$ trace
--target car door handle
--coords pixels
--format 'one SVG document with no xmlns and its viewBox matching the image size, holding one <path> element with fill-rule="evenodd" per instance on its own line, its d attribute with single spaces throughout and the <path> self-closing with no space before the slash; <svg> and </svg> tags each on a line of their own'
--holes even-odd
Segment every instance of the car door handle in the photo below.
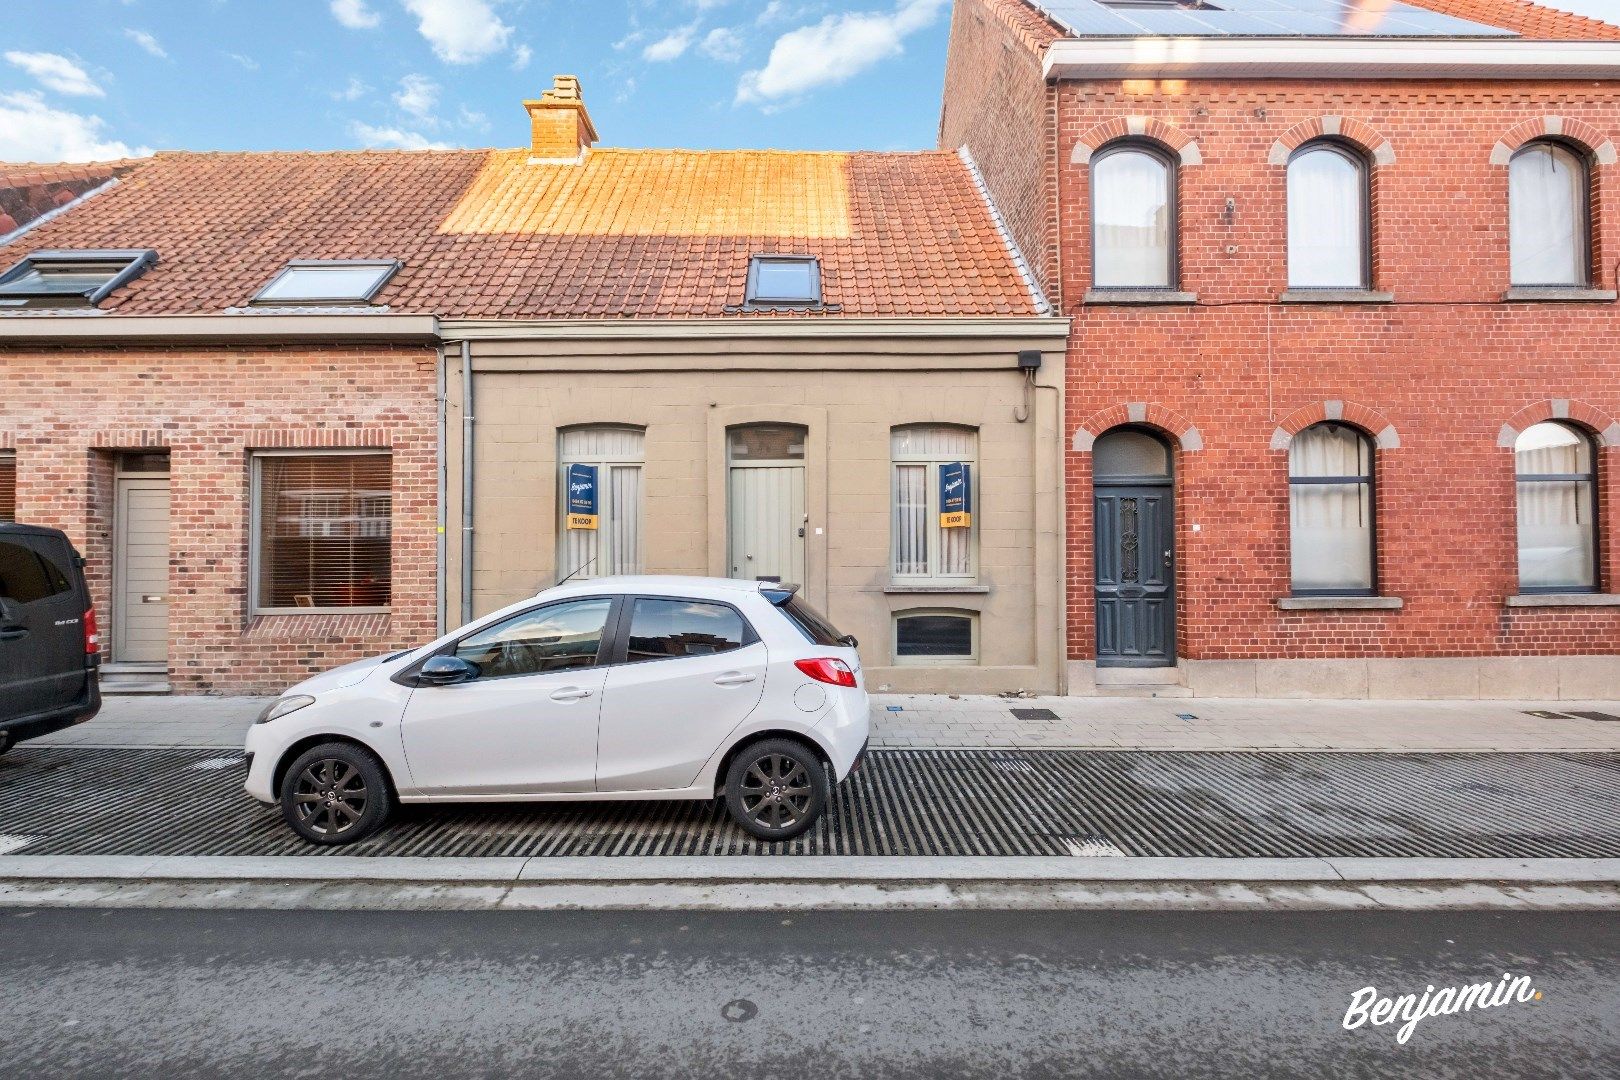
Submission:
<svg viewBox="0 0 1620 1080">
<path fill-rule="evenodd" d="M 551 695 L 551 700 L 564 703 L 582 700 L 591 696 L 593 691 L 583 688 L 572 687 L 556 690 Z"/>
<path fill-rule="evenodd" d="M 0 641 L 9 641 L 21 639 L 28 635 L 28 630 L 23 627 L 8 627 L 0 630 Z"/>
<path fill-rule="evenodd" d="M 714 678 L 714 684 L 725 687 L 743 685 L 755 681 L 757 676 L 750 674 L 733 673 Z"/>
</svg>

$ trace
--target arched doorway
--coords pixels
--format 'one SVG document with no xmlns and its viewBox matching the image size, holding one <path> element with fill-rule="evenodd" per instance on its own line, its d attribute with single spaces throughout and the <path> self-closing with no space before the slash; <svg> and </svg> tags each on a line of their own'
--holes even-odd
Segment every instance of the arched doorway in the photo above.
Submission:
<svg viewBox="0 0 1620 1080">
<path fill-rule="evenodd" d="M 1093 446 L 1096 660 L 1099 667 L 1158 667 L 1175 665 L 1174 495 L 1171 447 L 1160 436 L 1146 429 L 1127 427 L 1113 430 L 1099 438 Z"/>
</svg>

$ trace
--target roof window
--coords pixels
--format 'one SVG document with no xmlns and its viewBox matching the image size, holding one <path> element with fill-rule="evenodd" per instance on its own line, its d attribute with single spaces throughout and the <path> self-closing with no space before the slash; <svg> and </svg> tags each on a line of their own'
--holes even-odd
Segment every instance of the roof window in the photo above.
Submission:
<svg viewBox="0 0 1620 1080">
<path fill-rule="evenodd" d="M 745 309 L 796 308 L 818 308 L 822 306 L 821 269 L 817 257 L 804 255 L 756 255 L 751 258 L 746 290 Z"/>
<path fill-rule="evenodd" d="M 94 307 L 111 292 L 139 275 L 157 261 L 157 251 L 150 249 L 98 250 L 45 250 L 33 252 L 0 275 L 0 307 L 78 308 Z"/>
<path fill-rule="evenodd" d="M 253 298 L 253 304 L 294 305 L 368 305 L 381 288 L 402 265 L 396 260 L 296 260 L 291 262 Z"/>
</svg>

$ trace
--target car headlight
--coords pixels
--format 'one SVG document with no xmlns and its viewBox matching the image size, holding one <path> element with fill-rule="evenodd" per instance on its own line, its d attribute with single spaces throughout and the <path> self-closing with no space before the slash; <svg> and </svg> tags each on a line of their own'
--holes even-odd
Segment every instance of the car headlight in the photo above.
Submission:
<svg viewBox="0 0 1620 1080">
<path fill-rule="evenodd" d="M 257 725 L 267 723 L 306 707 L 314 703 L 316 699 L 312 696 L 306 695 L 294 695 L 281 698 L 271 703 L 261 712 L 256 720 Z"/>
</svg>

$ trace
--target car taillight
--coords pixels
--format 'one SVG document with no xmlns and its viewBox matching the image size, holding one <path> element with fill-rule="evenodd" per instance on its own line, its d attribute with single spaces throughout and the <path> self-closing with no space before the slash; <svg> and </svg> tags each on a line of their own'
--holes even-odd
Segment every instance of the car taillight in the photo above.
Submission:
<svg viewBox="0 0 1620 1080">
<path fill-rule="evenodd" d="M 853 688 L 857 685 L 854 673 L 846 662 L 835 658 L 818 658 L 795 661 L 795 666 L 803 673 L 816 681 L 838 686 Z"/>
<path fill-rule="evenodd" d="M 93 607 L 85 612 L 82 621 L 84 637 L 85 655 L 90 656 L 97 654 L 99 647 L 99 635 L 95 612 Z"/>
</svg>

